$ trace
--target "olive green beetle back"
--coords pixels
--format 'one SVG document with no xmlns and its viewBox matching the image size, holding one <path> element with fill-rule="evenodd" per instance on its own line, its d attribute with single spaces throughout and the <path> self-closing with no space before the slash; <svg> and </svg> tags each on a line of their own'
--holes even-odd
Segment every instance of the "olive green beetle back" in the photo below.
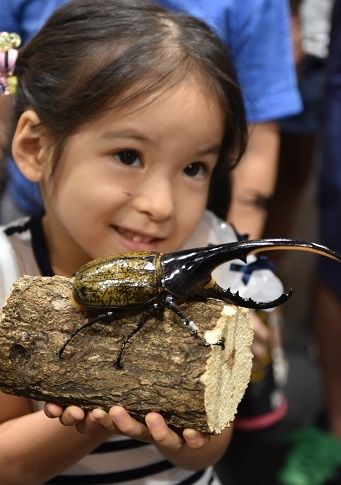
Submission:
<svg viewBox="0 0 341 485">
<path fill-rule="evenodd" d="M 148 252 L 140 252 L 138 253 L 123 253 L 116 256 L 96 259 L 82 266 L 75 276 L 73 288 L 73 296 L 78 303 L 89 308 L 103 307 L 110 308 L 124 308 L 144 306 L 149 303 L 158 298 L 159 294 L 162 289 L 160 286 L 161 270 L 160 263 L 160 253 Z"/>
</svg>

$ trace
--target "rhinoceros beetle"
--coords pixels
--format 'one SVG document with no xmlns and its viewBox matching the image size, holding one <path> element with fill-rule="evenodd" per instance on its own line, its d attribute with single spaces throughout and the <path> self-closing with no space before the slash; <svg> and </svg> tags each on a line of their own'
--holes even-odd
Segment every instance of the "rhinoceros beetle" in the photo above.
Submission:
<svg viewBox="0 0 341 485">
<path fill-rule="evenodd" d="M 266 302 L 260 302 L 241 297 L 238 292 L 234 293 L 219 286 L 212 278 L 212 272 L 217 266 L 237 258 L 245 262 L 248 254 L 272 250 L 299 250 L 308 251 L 328 257 L 341 263 L 341 256 L 327 247 L 315 243 L 286 239 L 261 239 L 239 241 L 218 245 L 178 251 L 166 254 L 150 251 L 123 253 L 90 261 L 79 269 L 75 275 L 73 286 L 73 297 L 78 304 L 93 315 L 85 324 L 72 333 L 59 352 L 59 358 L 73 337 L 85 328 L 97 322 L 112 322 L 123 312 L 145 310 L 142 318 L 134 330 L 122 339 L 121 346 L 115 364 L 115 368 L 122 368 L 122 358 L 124 350 L 131 337 L 140 330 L 152 312 L 159 311 L 166 307 L 172 310 L 179 318 L 181 323 L 200 344 L 205 346 L 216 345 L 223 347 L 225 343 L 221 340 L 212 345 L 198 334 L 198 327 L 179 310 L 178 304 L 185 301 L 215 299 L 242 307 L 257 309 L 268 309 L 280 305 L 290 297 L 291 291 L 283 293 L 279 298 Z"/>
</svg>

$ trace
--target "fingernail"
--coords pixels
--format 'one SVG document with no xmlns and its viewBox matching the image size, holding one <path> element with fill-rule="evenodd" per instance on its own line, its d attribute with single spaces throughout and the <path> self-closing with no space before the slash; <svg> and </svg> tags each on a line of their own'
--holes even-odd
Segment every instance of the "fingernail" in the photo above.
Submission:
<svg viewBox="0 0 341 485">
<path fill-rule="evenodd" d="M 162 417 L 158 414 L 154 413 L 150 413 L 146 415 L 145 420 L 148 427 L 152 427 L 154 428 L 158 427 L 162 425 L 163 421 Z"/>
<path fill-rule="evenodd" d="M 109 415 L 116 421 L 118 421 L 124 418 L 125 416 L 125 411 L 122 407 L 118 406 L 113 406 L 109 411 Z"/>
<path fill-rule="evenodd" d="M 196 431 L 191 429 L 187 429 L 185 435 L 186 441 L 193 442 L 197 440 L 198 435 Z"/>
</svg>

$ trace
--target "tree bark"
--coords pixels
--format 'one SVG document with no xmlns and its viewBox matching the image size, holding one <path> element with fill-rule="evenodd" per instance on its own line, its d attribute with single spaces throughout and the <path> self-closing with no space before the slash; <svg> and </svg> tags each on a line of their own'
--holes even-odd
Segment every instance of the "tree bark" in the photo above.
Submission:
<svg viewBox="0 0 341 485">
<path fill-rule="evenodd" d="M 237 407 L 249 382 L 252 360 L 251 347 L 252 337 L 247 310 L 214 300 L 181 304 L 180 310 L 199 327 L 199 334 L 211 343 L 215 343 L 224 337 L 225 349 L 214 345 L 203 347 L 181 323 L 179 317 L 167 308 L 159 314 L 153 314 L 128 342 L 122 360 L 123 369 L 116 369 L 114 365 L 123 336 L 132 331 L 141 320 L 143 313 L 127 314 L 121 313 L 110 323 L 97 322 L 83 329 L 73 337 L 60 358 L 59 351 L 72 333 L 88 322 L 89 314 L 75 303 L 72 296 L 72 278 L 23 276 L 15 283 L 0 315 L 0 389 L 7 393 L 65 405 L 75 404 L 87 409 L 101 407 L 107 410 L 116 403 L 123 406 L 135 417 L 141 421 L 149 411 L 159 411 L 171 427 L 182 429 L 188 427 L 207 433 L 219 433 L 233 421 Z"/>
</svg>

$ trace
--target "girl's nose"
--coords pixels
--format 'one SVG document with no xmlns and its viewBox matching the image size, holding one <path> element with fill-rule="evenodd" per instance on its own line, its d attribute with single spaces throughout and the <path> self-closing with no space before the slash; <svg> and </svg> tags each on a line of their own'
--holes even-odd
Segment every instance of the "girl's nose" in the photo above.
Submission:
<svg viewBox="0 0 341 485">
<path fill-rule="evenodd" d="M 172 184 L 169 181 L 151 180 L 146 184 L 142 184 L 139 189 L 134 200 L 135 208 L 140 212 L 147 214 L 149 218 L 156 222 L 160 222 L 168 219 L 172 216 L 174 209 L 174 197 Z"/>
</svg>

